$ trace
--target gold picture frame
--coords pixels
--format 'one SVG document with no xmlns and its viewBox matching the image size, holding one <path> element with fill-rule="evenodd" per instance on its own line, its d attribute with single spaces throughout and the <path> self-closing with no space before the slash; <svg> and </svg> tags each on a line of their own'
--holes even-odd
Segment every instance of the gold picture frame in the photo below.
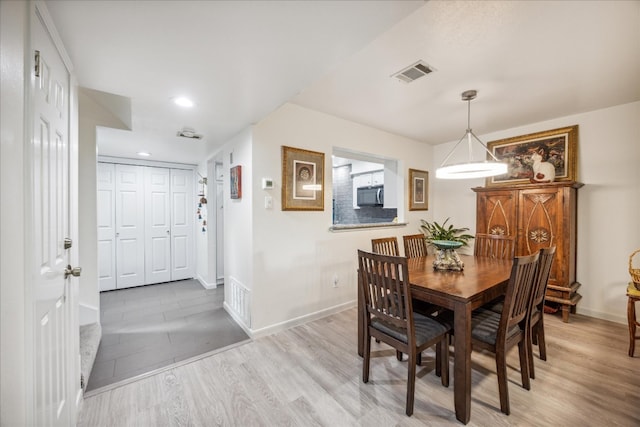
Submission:
<svg viewBox="0 0 640 427">
<path fill-rule="evenodd" d="M 324 161 L 325 157 L 324 153 L 311 151 L 292 147 L 282 146 L 282 211 L 324 211 Z"/>
<path fill-rule="evenodd" d="M 486 178 L 486 186 L 501 186 L 531 183 L 533 173 L 531 156 L 534 152 L 542 150 L 546 156 L 543 160 L 554 165 L 555 169 L 555 181 L 577 181 L 577 155 L 578 125 L 566 127 L 493 141 L 487 144 L 489 150 L 499 160 L 508 164 L 508 174 Z M 489 153 L 486 158 L 490 159 Z"/>
<path fill-rule="evenodd" d="M 409 211 L 418 210 L 428 210 L 428 171 L 424 171 L 415 169 L 409 169 Z"/>
</svg>

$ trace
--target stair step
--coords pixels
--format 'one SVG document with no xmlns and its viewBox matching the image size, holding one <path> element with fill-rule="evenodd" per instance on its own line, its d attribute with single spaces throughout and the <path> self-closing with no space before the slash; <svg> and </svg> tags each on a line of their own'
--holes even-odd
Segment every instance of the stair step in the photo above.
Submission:
<svg viewBox="0 0 640 427">
<path fill-rule="evenodd" d="M 89 378 L 98 350 L 102 333 L 100 323 L 92 323 L 90 324 L 80 326 L 80 341 L 79 343 L 81 359 L 81 386 L 84 392 L 85 391 Z"/>
</svg>

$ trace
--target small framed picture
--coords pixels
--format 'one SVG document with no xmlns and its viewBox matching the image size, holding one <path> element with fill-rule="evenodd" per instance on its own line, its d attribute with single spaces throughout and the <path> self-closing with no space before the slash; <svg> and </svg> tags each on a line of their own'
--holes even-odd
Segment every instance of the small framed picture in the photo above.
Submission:
<svg viewBox="0 0 640 427">
<path fill-rule="evenodd" d="M 282 146 L 282 210 L 324 210 L 324 153 L 317 152 L 284 146 Z"/>
<path fill-rule="evenodd" d="M 413 169 L 409 169 L 409 210 L 428 210 L 428 171 L 425 171 Z"/>
<path fill-rule="evenodd" d="M 241 199 L 242 195 L 242 176 L 241 172 L 242 170 L 240 165 L 230 168 L 230 191 L 231 199 Z"/>
</svg>

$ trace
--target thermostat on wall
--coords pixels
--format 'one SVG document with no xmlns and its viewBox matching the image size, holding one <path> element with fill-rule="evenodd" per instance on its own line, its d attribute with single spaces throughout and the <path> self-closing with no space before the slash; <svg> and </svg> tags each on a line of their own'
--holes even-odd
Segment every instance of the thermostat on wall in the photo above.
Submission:
<svg viewBox="0 0 640 427">
<path fill-rule="evenodd" d="M 262 189 L 273 189 L 273 180 L 270 178 L 262 178 Z"/>
</svg>

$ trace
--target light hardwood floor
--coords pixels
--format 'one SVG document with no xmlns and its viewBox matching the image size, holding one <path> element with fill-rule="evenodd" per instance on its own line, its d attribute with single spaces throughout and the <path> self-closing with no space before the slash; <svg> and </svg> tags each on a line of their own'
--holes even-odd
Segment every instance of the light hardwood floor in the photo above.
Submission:
<svg viewBox="0 0 640 427">
<path fill-rule="evenodd" d="M 397 362 L 394 351 L 383 344 L 372 343 L 373 354 L 369 384 L 361 382 L 362 361 L 356 350 L 356 309 L 349 310 L 269 336 L 85 399 L 80 413 L 79 426 L 215 426 L 383 426 L 462 425 L 455 419 L 452 386 L 443 388 L 434 373 L 434 354 L 430 349 L 423 357 L 423 366 L 418 368 L 414 414 L 410 418 L 404 414 L 407 362 Z M 640 354 L 633 358 L 628 357 L 628 331 L 626 326 L 575 314 L 567 325 L 557 316 L 545 316 L 548 360 L 543 363 L 534 347 L 536 375 L 529 392 L 521 387 L 517 349 L 510 352 L 508 360 L 511 416 L 500 413 L 494 358 L 489 354 L 473 352 L 471 426 L 640 426 Z"/>
</svg>

